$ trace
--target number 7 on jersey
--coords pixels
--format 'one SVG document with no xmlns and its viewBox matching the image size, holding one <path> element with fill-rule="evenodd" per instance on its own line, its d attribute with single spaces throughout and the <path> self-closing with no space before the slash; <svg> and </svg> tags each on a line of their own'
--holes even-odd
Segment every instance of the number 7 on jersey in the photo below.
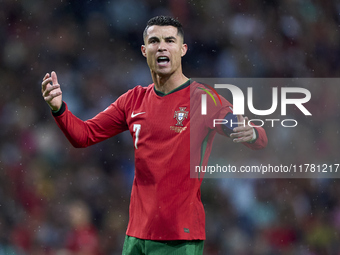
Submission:
<svg viewBox="0 0 340 255">
<path fill-rule="evenodd" d="M 134 145 L 136 149 L 138 149 L 137 145 L 139 138 L 139 136 L 141 128 L 141 124 L 134 124 L 133 127 L 133 132 L 135 132 L 135 140 Z"/>
</svg>

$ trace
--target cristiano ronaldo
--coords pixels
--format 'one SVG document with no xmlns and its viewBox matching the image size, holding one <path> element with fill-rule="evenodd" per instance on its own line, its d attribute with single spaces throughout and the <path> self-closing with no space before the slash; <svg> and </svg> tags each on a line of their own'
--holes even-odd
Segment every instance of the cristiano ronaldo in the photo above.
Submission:
<svg viewBox="0 0 340 255">
<path fill-rule="evenodd" d="M 77 118 L 69 110 L 66 103 L 62 99 L 62 92 L 55 72 L 45 74 L 42 83 L 42 95 L 51 109 L 54 120 L 74 147 L 87 147 L 127 130 L 132 134 L 135 153 L 135 175 L 132 188 L 129 212 L 129 220 L 123 250 L 123 255 L 156 254 L 203 255 L 203 243 L 205 239 L 205 216 L 200 191 L 202 178 L 190 178 L 190 161 L 193 160 L 195 165 L 207 164 L 212 142 L 216 133 L 231 137 L 234 142 L 241 143 L 252 149 L 263 149 L 267 143 L 267 137 L 263 128 L 246 125 L 234 128 L 231 133 L 226 132 L 221 125 L 214 127 L 205 119 L 198 117 L 200 128 L 190 140 L 190 121 L 199 111 L 199 107 L 189 103 L 192 97 L 200 98 L 203 91 L 199 89 L 202 85 L 190 79 L 183 74 L 181 60 L 189 48 L 184 42 L 184 35 L 181 23 L 172 17 L 158 16 L 149 20 L 143 34 L 144 44 L 140 47 L 150 69 L 153 83 L 146 87 L 137 86 L 122 95 L 106 109 L 91 119 L 84 121 Z M 222 119 L 232 113 L 232 105 L 222 97 L 221 107 L 208 107 L 212 111 L 207 115 Z M 190 142 L 194 142 L 194 152 L 190 153 Z M 239 121 L 247 120 L 246 116 L 237 116 Z"/>
</svg>

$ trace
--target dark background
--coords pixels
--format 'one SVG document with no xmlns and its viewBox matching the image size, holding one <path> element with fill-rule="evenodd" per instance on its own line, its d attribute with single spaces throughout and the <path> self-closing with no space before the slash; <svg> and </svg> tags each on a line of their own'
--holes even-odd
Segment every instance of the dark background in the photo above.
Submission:
<svg viewBox="0 0 340 255">
<path fill-rule="evenodd" d="M 41 81 L 46 72 L 56 71 L 63 91 L 63 97 L 74 114 L 83 119 L 90 118 L 105 108 L 120 95 L 136 85 L 147 85 L 152 81 L 146 62 L 140 51 L 143 30 L 148 19 L 156 15 L 164 14 L 178 17 L 185 29 L 185 40 L 190 49 L 183 59 L 184 73 L 189 77 L 340 77 L 340 65 L 340 4 L 336 1 L 306 0 L 287 1 L 273 0 L 235 0 L 193 1 L 169 0 L 81 1 L 53 0 L 49 1 L 29 0 L 22 1 L 0 0 L 0 254 L 67 254 L 121 254 L 128 218 L 128 208 L 133 172 L 133 148 L 130 134 L 125 133 L 90 148 L 82 149 L 72 148 L 55 124 L 48 107 L 41 96 Z M 338 179 L 312 179 L 221 179 L 205 180 L 202 187 L 202 197 L 206 210 L 206 230 L 205 255 L 221 254 L 339 254 L 340 206 L 340 188 Z M 336 109 L 331 106 L 340 106 L 333 90 L 320 87 L 316 91 L 320 105 L 313 105 L 313 124 L 305 123 L 305 133 L 283 135 L 279 130 L 271 137 L 269 149 L 258 155 L 259 162 L 275 154 L 286 155 L 288 161 L 293 157 L 301 163 L 310 163 L 317 158 L 319 163 L 339 163 L 339 122 L 331 119 L 340 113 L 319 109 Z M 252 165 L 246 154 L 233 159 Z M 76 221 L 77 215 L 83 215 L 83 225 Z M 332 122 L 325 127 L 324 122 Z M 81 250 L 79 244 L 88 252 Z"/>
</svg>

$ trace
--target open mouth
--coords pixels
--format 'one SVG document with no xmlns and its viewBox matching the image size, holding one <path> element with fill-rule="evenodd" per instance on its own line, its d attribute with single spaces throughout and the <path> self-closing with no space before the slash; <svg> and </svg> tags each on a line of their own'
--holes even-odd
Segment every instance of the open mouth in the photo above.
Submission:
<svg viewBox="0 0 340 255">
<path fill-rule="evenodd" d="M 160 64 L 165 64 L 169 62 L 171 60 L 167 57 L 165 56 L 161 56 L 157 58 L 157 62 Z"/>
</svg>

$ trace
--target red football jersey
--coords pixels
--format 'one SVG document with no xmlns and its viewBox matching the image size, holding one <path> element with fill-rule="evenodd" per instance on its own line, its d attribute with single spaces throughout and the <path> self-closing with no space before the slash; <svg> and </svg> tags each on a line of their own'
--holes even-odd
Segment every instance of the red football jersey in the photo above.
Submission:
<svg viewBox="0 0 340 255">
<path fill-rule="evenodd" d="M 224 134 L 220 126 L 214 129 L 212 119 L 223 119 L 227 113 L 232 111 L 231 104 L 222 97 L 222 106 L 217 107 L 211 100 L 207 100 L 208 110 L 207 115 L 201 116 L 201 94 L 206 92 L 196 88 L 205 86 L 190 80 L 170 93 L 165 95 L 155 90 L 153 83 L 147 87 L 138 86 L 125 93 L 106 109 L 90 120 L 83 121 L 75 117 L 64 103 L 62 109 L 55 117 L 57 123 L 70 141 L 76 147 L 85 147 L 113 136 L 125 130 L 129 130 L 133 138 L 135 150 L 135 175 L 132 187 L 127 235 L 143 239 L 160 240 L 205 240 L 205 215 L 200 193 L 201 178 L 190 178 L 190 166 L 207 164 L 214 136 L 216 132 Z M 265 131 L 261 128 L 257 128 L 258 139 L 253 143 L 245 143 L 245 145 L 253 149 L 259 149 L 265 147 L 267 142 Z"/>
</svg>

